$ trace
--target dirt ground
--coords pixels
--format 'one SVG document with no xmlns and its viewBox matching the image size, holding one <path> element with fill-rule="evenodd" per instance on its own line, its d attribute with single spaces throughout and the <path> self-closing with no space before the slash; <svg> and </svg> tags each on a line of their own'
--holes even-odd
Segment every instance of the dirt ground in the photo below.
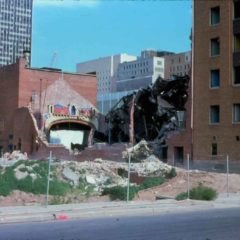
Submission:
<svg viewBox="0 0 240 240">
<path fill-rule="evenodd" d="M 134 200 L 150 200 L 154 201 L 158 196 L 174 197 L 180 193 L 187 191 L 187 173 L 181 169 L 177 169 L 177 176 L 165 183 L 159 186 L 154 187 L 150 189 L 144 190 L 138 193 L 138 195 Z M 200 183 L 204 186 L 211 187 L 215 189 L 219 193 L 227 193 L 227 175 L 222 173 L 213 173 L 194 170 L 189 175 L 189 180 L 190 188 L 197 187 Z M 229 174 L 228 179 L 229 192 L 232 193 L 240 192 L 240 174 Z"/>
<path fill-rule="evenodd" d="M 137 201 L 145 201 L 143 200 L 155 201 L 157 197 L 161 196 L 170 197 L 174 197 L 179 193 L 187 191 L 187 173 L 181 169 L 177 169 L 177 175 L 176 177 L 161 185 L 146 190 L 140 191 L 134 200 Z M 214 188 L 219 193 L 227 193 L 227 178 L 226 174 L 205 172 L 195 170 L 190 173 L 190 187 L 196 187 L 201 183 L 202 185 Z M 29 193 L 27 193 L 16 190 L 10 195 L 6 197 L 0 196 L 0 207 L 5 206 L 14 206 L 31 205 L 35 205 L 44 204 L 46 199 L 45 195 L 36 195 Z M 240 192 L 240 174 L 229 174 L 228 183 L 230 193 Z M 73 203 L 86 202 L 97 202 L 110 201 L 109 196 L 98 196 L 96 197 L 85 198 L 81 198 L 76 199 Z M 50 196 L 49 201 L 54 200 Z"/>
</svg>

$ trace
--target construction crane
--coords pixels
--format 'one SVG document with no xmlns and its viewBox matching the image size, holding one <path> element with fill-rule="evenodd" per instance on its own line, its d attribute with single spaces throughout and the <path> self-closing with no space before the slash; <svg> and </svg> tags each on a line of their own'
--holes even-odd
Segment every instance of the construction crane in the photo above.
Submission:
<svg viewBox="0 0 240 240">
<path fill-rule="evenodd" d="M 54 52 L 51 59 L 49 67 L 52 68 L 57 56 L 57 54 L 58 53 Z"/>
</svg>

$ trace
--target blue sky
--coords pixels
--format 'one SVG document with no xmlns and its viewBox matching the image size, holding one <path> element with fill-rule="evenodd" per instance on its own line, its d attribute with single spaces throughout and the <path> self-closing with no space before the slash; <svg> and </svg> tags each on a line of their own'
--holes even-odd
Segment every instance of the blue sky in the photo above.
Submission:
<svg viewBox="0 0 240 240">
<path fill-rule="evenodd" d="M 33 0 L 34 4 L 33 11 L 33 28 L 32 51 L 32 67 L 42 67 L 51 65 L 51 60 L 54 54 L 57 55 L 51 67 L 61 68 L 66 71 L 76 71 L 76 63 L 111 55 L 122 53 L 126 53 L 134 55 L 140 55 L 141 50 L 151 48 L 151 49 L 166 50 L 176 52 L 181 52 L 190 50 L 190 42 L 189 38 L 191 27 L 192 15 L 191 10 L 191 1 L 166 0 L 138 1 L 97 0 L 93 1 L 89 0 Z"/>
</svg>

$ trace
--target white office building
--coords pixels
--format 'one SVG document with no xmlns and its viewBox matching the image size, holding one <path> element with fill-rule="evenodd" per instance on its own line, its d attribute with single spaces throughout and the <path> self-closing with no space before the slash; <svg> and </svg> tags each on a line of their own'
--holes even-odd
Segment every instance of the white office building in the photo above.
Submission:
<svg viewBox="0 0 240 240">
<path fill-rule="evenodd" d="M 116 81 L 116 90 L 119 91 L 126 91 L 139 89 L 139 88 L 148 86 L 150 84 L 155 82 L 155 81 L 159 76 L 163 78 L 165 77 L 164 75 L 165 61 L 164 57 L 152 56 L 151 54 L 150 56 L 146 54 L 146 51 L 143 51 L 141 55 L 137 60 L 120 64 L 119 64 Z"/>
<path fill-rule="evenodd" d="M 133 61 L 137 59 L 137 58 L 138 57 L 125 54 L 117 54 L 119 55 L 110 56 L 97 59 L 84 62 L 80 63 L 77 64 L 77 72 L 80 73 L 95 73 L 97 77 L 97 85 L 98 95 L 111 93 L 116 91 L 116 81 L 115 79 L 117 71 L 119 64 L 123 63 L 124 62 Z"/>
</svg>

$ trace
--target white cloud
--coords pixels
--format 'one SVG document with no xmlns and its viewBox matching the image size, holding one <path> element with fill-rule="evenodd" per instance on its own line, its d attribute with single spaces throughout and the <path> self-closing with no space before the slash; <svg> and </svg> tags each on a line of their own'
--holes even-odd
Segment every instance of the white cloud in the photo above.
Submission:
<svg viewBox="0 0 240 240">
<path fill-rule="evenodd" d="M 33 0 L 33 2 L 34 6 L 39 7 L 52 7 L 50 6 L 57 7 L 96 7 L 100 2 L 100 0 Z"/>
</svg>

